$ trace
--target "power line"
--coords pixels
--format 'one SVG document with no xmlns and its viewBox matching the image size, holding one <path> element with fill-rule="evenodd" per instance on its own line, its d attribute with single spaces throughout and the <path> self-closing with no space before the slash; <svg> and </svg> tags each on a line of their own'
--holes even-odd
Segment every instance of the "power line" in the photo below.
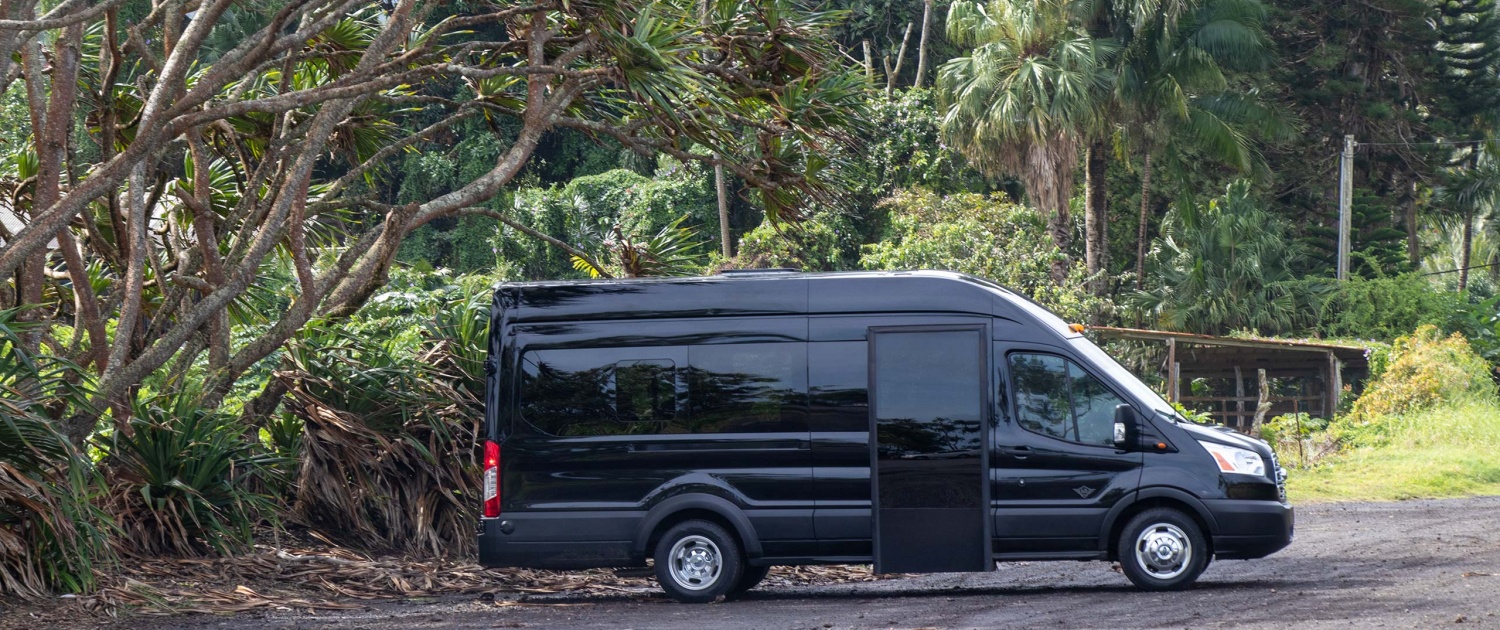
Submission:
<svg viewBox="0 0 1500 630">
<path fill-rule="evenodd" d="M 1408 142 L 1362 142 L 1356 143 L 1356 147 L 1373 146 L 1431 146 L 1454 145 L 1463 145 L 1484 144 L 1490 142 L 1489 140 L 1459 140 L 1455 141 Z"/>
<path fill-rule="evenodd" d="M 1486 264 L 1470 266 L 1465 268 L 1460 268 L 1440 271 L 1428 272 L 1420 274 L 1422 276 L 1428 276 L 1454 273 L 1469 270 L 1481 269 L 1500 265 L 1500 263 L 1490 263 Z"/>
</svg>

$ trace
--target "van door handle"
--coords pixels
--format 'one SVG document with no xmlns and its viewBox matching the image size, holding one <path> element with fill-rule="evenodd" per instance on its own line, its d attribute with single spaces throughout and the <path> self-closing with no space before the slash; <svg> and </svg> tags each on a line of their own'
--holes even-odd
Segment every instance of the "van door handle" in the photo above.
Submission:
<svg viewBox="0 0 1500 630">
<path fill-rule="evenodd" d="M 1018 459 L 1024 459 L 1033 453 L 1032 449 L 1026 446 L 1017 446 L 1015 447 L 1002 447 L 1000 450 L 1004 453 Z"/>
</svg>

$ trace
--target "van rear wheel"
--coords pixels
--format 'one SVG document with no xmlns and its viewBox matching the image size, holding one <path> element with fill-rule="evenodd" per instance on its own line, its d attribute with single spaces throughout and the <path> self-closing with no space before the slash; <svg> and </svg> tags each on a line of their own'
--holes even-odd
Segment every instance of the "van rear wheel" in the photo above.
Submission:
<svg viewBox="0 0 1500 630">
<path fill-rule="evenodd" d="M 1207 566 L 1209 550 L 1202 532 L 1194 520 L 1181 512 L 1170 508 L 1153 508 L 1133 517 L 1123 530 L 1118 546 L 1121 567 L 1128 579 L 1140 589 L 1155 591 L 1181 590 L 1192 584 Z"/>
<path fill-rule="evenodd" d="M 731 594 L 736 586 L 740 584 L 744 569 L 742 553 L 736 538 L 719 525 L 704 520 L 688 520 L 673 526 L 664 533 L 656 547 L 654 555 L 654 566 L 657 580 L 669 597 L 684 603 L 706 603 Z"/>
</svg>

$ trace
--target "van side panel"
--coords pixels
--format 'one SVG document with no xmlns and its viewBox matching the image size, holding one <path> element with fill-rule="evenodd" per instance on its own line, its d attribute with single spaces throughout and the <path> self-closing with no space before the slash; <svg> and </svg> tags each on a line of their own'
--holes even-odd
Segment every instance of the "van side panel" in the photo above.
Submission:
<svg viewBox="0 0 1500 630">
<path fill-rule="evenodd" d="M 527 515 L 610 512 L 636 520 L 667 500 L 688 495 L 707 495 L 725 500 L 746 514 L 766 555 L 808 555 L 815 554 L 806 372 L 806 319 L 802 316 L 540 323 L 515 325 L 520 381 L 515 428 L 504 447 L 505 485 L 504 512 L 519 530 Z M 551 522 L 555 531 L 567 532 L 567 521 Z"/>
</svg>

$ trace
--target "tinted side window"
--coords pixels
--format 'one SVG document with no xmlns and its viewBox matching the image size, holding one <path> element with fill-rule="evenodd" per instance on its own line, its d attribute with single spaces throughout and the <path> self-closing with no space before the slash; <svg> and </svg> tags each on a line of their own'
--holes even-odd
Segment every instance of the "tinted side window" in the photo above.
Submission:
<svg viewBox="0 0 1500 630">
<path fill-rule="evenodd" d="M 596 355 L 580 350 L 527 351 L 521 357 L 521 417 L 541 432 L 552 435 L 598 435 L 618 432 L 614 408 L 614 394 L 612 385 L 613 361 L 603 362 Z"/>
<path fill-rule="evenodd" d="M 808 359 L 811 429 L 818 432 L 863 432 L 869 429 L 868 392 L 869 368 L 867 343 L 863 341 L 843 341 L 839 342 L 817 342 L 809 344 Z"/>
<path fill-rule="evenodd" d="M 669 360 L 643 360 L 639 361 L 623 361 L 615 364 L 615 411 L 618 419 L 625 422 L 669 422 L 676 417 L 677 392 L 675 364 Z"/>
<path fill-rule="evenodd" d="M 1009 358 L 1019 424 L 1029 431 L 1070 441 L 1095 445 L 1112 445 L 1114 408 L 1123 402 L 1099 381 L 1072 362 L 1057 356 L 1040 354 L 1014 353 Z"/>
<path fill-rule="evenodd" d="M 806 431 L 806 376 L 807 372 L 806 343 L 765 343 L 752 344 L 699 345 L 690 347 L 687 374 L 689 433 Z"/>
</svg>

